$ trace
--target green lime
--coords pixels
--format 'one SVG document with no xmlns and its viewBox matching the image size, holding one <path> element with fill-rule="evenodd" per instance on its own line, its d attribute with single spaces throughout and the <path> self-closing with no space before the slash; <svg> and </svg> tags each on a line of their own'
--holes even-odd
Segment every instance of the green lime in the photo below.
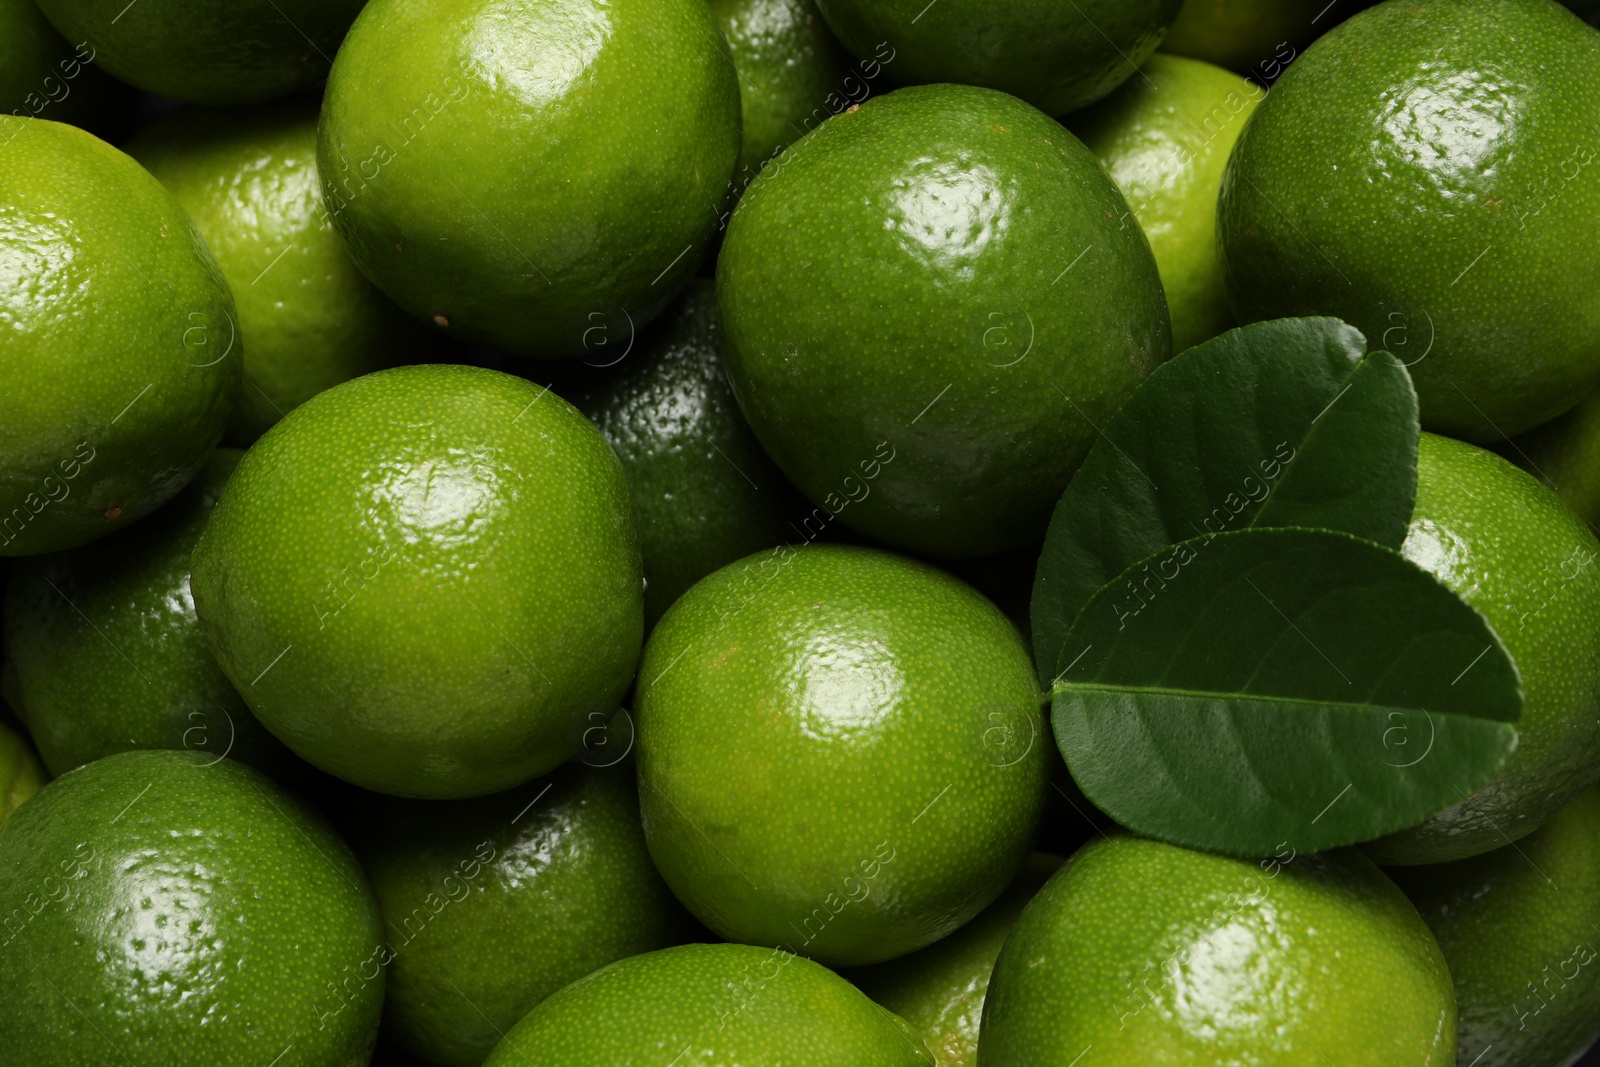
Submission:
<svg viewBox="0 0 1600 1067">
<path fill-rule="evenodd" d="M 1502 454 L 1551 486 L 1577 515 L 1593 527 L 1600 523 L 1600 391 L 1596 391 L 1563 415 L 1507 443 Z"/>
<path fill-rule="evenodd" d="M 858 965 L 899 957 L 951 933 L 995 899 L 1025 862 L 1036 834 L 1050 767 L 1039 693 L 1028 652 L 1014 626 L 981 594 L 925 564 L 864 547 L 815 545 L 775 550 L 726 567 L 700 582 L 671 608 L 648 640 L 637 699 L 641 804 L 650 851 L 668 883 L 699 920 L 728 940 L 784 947 L 829 964 Z"/>
<path fill-rule="evenodd" d="M 716 228 L 740 148 L 739 84 L 710 8 L 701 0 L 557 0 L 529 5 L 516 0 L 371 0 L 350 31 L 322 107 L 319 158 L 325 204 L 360 269 L 407 311 L 467 340 L 543 357 L 579 356 L 598 316 L 619 333 L 643 327 L 694 275 L 700 254 Z"/>
<path fill-rule="evenodd" d="M 1216 204 L 1227 158 L 1245 123 L 1266 91 L 1225 70 L 1194 60 L 1157 54 L 1144 63 L 1140 77 L 1131 78 L 1107 99 L 1072 116 L 1068 127 L 1093 151 L 1126 198 L 1131 209 L 1119 222 L 1140 227 L 1147 237 L 1158 266 L 1171 317 L 1173 352 L 1180 352 L 1233 327 L 1217 245 Z"/>
<path fill-rule="evenodd" d="M 259 773 L 232 761 L 187 752 L 137 751 L 116 754 L 63 775 L 17 811 L 0 836 L 0 913 L 8 916 L 0 943 L 0 1043 L 9 1062 L 38 1067 L 272 1064 L 276 1067 L 359 1067 L 367 1062 L 376 1035 L 384 987 L 379 914 L 359 865 L 322 818 Z"/>
<path fill-rule="evenodd" d="M 193 594 L 202 629 L 221 666 L 263 724 L 317 767 L 364 788 L 408 796 L 447 798 L 495 793 L 553 769 L 577 751 L 590 715 L 610 712 L 629 686 L 642 637 L 641 575 L 636 533 L 623 469 L 602 437 L 582 415 L 550 391 L 500 372 L 456 365 L 423 365 L 382 371 L 336 386 L 293 411 L 246 453 L 201 536 L 193 558 Z"/>
<path fill-rule="evenodd" d="M 1109 1067 L 1131 1064 L 1257 1064 L 1275 1067 L 1441 1067 L 1455 1063 L 1456 1010 L 1447 965 L 1426 925 L 1391 881 L 1354 849 L 1298 857 L 1287 844 L 1273 858 L 1253 861 L 1213 855 L 1120 834 L 1095 840 L 1072 856 L 1021 913 L 995 964 L 984 1009 L 981 1043 L 983 1067 L 1050 1064 Z"/>
<path fill-rule="evenodd" d="M 128 94 L 94 64 L 98 53 L 85 41 L 70 43 L 57 32 L 32 0 L 0 0 L 0 113 L 38 117 L 104 132 L 104 124 L 121 113 Z"/>
<path fill-rule="evenodd" d="M 79 546 L 149 513 L 178 492 L 202 466 L 219 438 L 237 393 L 240 369 L 233 303 L 227 284 L 181 205 L 132 159 L 80 129 L 46 120 L 0 118 L 0 308 L 0 324 L 9 336 L 0 356 L 6 387 L 0 405 L 0 555 L 27 555 Z"/>
<path fill-rule="evenodd" d="M 651 864 L 642 831 L 632 762 L 606 767 L 569 764 L 554 775 L 490 797 L 460 801 L 388 801 L 370 832 L 352 839 L 373 885 L 390 938 L 384 1028 L 396 1044 L 439 1067 L 478 1067 L 505 1033 L 543 999 L 607 963 L 688 940 L 696 928 Z"/>
<path fill-rule="evenodd" d="M 898 84 L 956 83 L 1002 90 L 1055 115 L 1065 114 L 1105 96 L 1132 75 L 1157 46 L 1178 13 L 1182 0 L 1077 0 L 1064 6 L 1049 0 L 1014 0 L 1003 5 L 971 0 L 817 0 L 838 38 L 859 57 L 874 56 L 888 66 L 890 75 Z"/>
<path fill-rule="evenodd" d="M 803 512 L 792 488 L 766 457 L 740 412 L 723 370 L 713 285 L 708 280 L 695 279 L 676 308 L 617 366 L 575 376 L 570 385 L 555 388 L 592 419 L 616 452 L 627 475 L 635 505 L 645 580 L 645 618 L 647 629 L 695 582 L 716 569 L 761 549 L 795 538 L 788 517 Z"/>
<path fill-rule="evenodd" d="M 531 1063 L 581 1067 L 713 1067 L 736 1064 L 740 1067 L 932 1067 L 933 1060 L 905 1022 L 880 1009 L 844 980 L 817 963 L 785 951 L 734 944 L 694 945 L 664 949 L 617 962 L 569 985 L 534 1009 L 508 1034 L 483 1067 L 523 1067 Z"/>
<path fill-rule="evenodd" d="M 38 0 L 41 11 L 69 41 L 86 43 L 95 53 L 95 61 L 113 75 L 147 92 L 202 104 L 240 104 L 271 100 L 314 85 L 328 75 L 331 58 L 364 0 L 234 0 L 191 0 L 181 5 L 120 0 Z"/>
<path fill-rule="evenodd" d="M 1163 52 L 1200 60 L 1270 83 L 1318 36 L 1373 0 L 1185 0 L 1172 27 L 1159 45 Z"/>
<path fill-rule="evenodd" d="M 1425 429 L 1482 442 L 1520 433 L 1569 409 L 1600 381 L 1600 154 L 1588 145 L 1600 116 L 1600 34 L 1550 0 L 1415 0 L 1371 7 L 1321 38 L 1289 67 L 1242 134 L 1228 166 L 1219 207 L 1222 252 L 1230 295 L 1242 321 L 1304 315 L 1334 315 L 1351 323 L 1411 367 Z"/>
<path fill-rule="evenodd" d="M 1384 864 L 1440 863 L 1493 850 L 1530 833 L 1556 813 L 1600 773 L 1600 554 L 1594 533 L 1543 484 L 1496 455 L 1470 445 L 1425 433 L 1419 444 L 1417 500 L 1402 553 L 1456 592 L 1493 625 L 1519 670 L 1524 695 L 1517 748 L 1487 785 L 1419 825 L 1365 846 L 1369 855 Z"/>
<path fill-rule="evenodd" d="M 397 363 L 419 361 L 429 354 L 430 334 L 379 293 L 357 269 L 324 215 L 316 167 L 317 102 L 304 99 L 261 107 L 216 109 L 193 106 L 180 108 L 144 129 L 127 149 L 176 195 L 195 221 L 234 291 L 244 349 L 244 383 L 227 431 L 229 441 L 246 447 L 295 406 L 335 384 Z"/>
<path fill-rule="evenodd" d="M 876 61 L 863 62 L 860 72 L 824 22 L 814 0 L 711 0 L 711 9 L 724 36 L 739 79 L 742 121 L 742 147 L 734 184 L 742 186 L 787 145 L 830 116 L 865 98 L 882 69 Z"/>
<path fill-rule="evenodd" d="M 996 957 L 1018 916 L 1063 860 L 1057 856 L 1035 853 L 1007 890 L 981 914 L 953 934 L 913 954 L 849 973 L 849 979 L 879 1004 L 907 1021 L 923 1038 L 939 1067 L 977 1067 L 978 1041 L 984 999 Z"/>
<path fill-rule="evenodd" d="M 26 723 L 46 765 L 55 775 L 119 751 L 137 748 L 189 749 L 241 760 L 270 773 L 287 768 L 289 753 L 261 727 L 219 668 L 201 637 L 189 588 L 190 555 L 212 509 L 242 453 L 219 448 L 192 483 L 159 513 L 119 534 L 73 550 L 20 560 L 11 573 L 6 596 L 4 636 L 16 712 Z"/>
<path fill-rule="evenodd" d="M 1479 1067 L 1527 1067 L 1570 1064 L 1600 1036 L 1600 900 L 1600 789 L 1592 785 L 1540 828 L 1512 846 L 1446 865 L 1393 869 L 1393 875 L 1433 931 L 1453 974 L 1458 1010 L 1458 1062 Z"/>
<path fill-rule="evenodd" d="M 1104 421 L 1170 350 L 1170 331 L 1156 263 L 1138 226 L 1122 224 L 1128 204 L 1089 152 L 1046 115 L 1001 92 L 940 84 L 899 90 L 835 117 L 792 145 L 747 188 L 731 223 L 716 273 L 729 377 L 751 426 L 779 467 L 829 516 L 870 537 L 901 548 L 948 557 L 988 555 L 1041 540 L 1050 512 Z"/>
<path fill-rule="evenodd" d="M 3 725 L 0 725 L 0 828 L 4 827 L 19 805 L 37 793 L 50 778 L 28 741 Z"/>
</svg>

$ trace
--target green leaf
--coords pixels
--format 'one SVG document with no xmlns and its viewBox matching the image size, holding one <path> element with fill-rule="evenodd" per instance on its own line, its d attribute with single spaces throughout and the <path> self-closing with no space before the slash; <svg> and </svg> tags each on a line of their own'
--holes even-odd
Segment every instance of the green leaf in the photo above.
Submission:
<svg viewBox="0 0 1600 1067">
<path fill-rule="evenodd" d="M 1186 846 L 1239 855 L 1271 854 L 1283 845 L 1309 852 L 1364 841 L 1417 823 L 1484 784 L 1515 747 L 1522 698 L 1517 670 L 1490 624 L 1435 578 L 1392 550 L 1345 534 L 1281 527 L 1234 532 L 1184 541 L 1129 569 L 1091 599 L 1068 636 L 1053 697 L 1054 734 L 1077 784 L 1105 812 L 1135 832 Z"/>
<path fill-rule="evenodd" d="M 1299 526 L 1343 531 L 1396 549 L 1404 538 L 1414 499 L 1418 422 L 1416 396 L 1407 371 L 1387 352 L 1363 356 L 1366 341 L 1358 331 L 1334 318 L 1272 320 L 1236 329 L 1186 351 L 1152 373 L 1105 427 L 1056 508 L 1037 571 L 1032 607 L 1036 661 L 1047 682 L 1071 624 L 1094 593 L 1130 565 L 1175 543 L 1208 533 L 1266 526 Z"/>
</svg>

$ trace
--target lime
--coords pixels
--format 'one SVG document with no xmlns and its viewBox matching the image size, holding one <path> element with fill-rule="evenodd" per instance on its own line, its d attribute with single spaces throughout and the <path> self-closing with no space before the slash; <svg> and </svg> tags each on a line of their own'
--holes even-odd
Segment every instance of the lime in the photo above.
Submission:
<svg viewBox="0 0 1600 1067">
<path fill-rule="evenodd" d="M 526 1015 L 485 1062 L 484 1067 L 515 1067 L 531 1063 L 558 1063 L 565 1067 L 656 1067 L 670 1061 L 674 1067 L 839 1067 L 844 1064 L 878 1067 L 932 1067 L 932 1059 L 905 1022 L 883 1011 L 841 978 L 811 960 L 776 949 L 722 944 L 681 946 L 637 956 L 610 965 L 566 987 Z"/>
<path fill-rule="evenodd" d="M 245 454 L 193 552 L 192 588 L 202 630 L 219 663 L 263 724 L 309 762 L 367 789 L 420 797 L 464 797 L 499 791 L 553 769 L 576 751 L 591 714 L 610 713 L 629 685 L 642 635 L 640 563 L 627 483 L 615 455 L 584 416 L 549 391 L 499 372 L 455 365 L 427 365 L 380 371 L 327 390 L 291 413 Z"/>
<path fill-rule="evenodd" d="M 742 144 L 735 184 L 742 187 L 765 163 L 825 118 L 866 97 L 882 67 L 870 61 L 859 70 L 825 24 L 814 0 L 711 0 L 711 9 L 728 45 L 728 53 L 737 69 L 741 100 Z"/>
<path fill-rule="evenodd" d="M 1416 503 L 1402 553 L 1438 578 L 1486 617 L 1511 654 L 1522 679 L 1524 703 L 1518 724 L 1519 744 L 1500 771 L 1479 790 L 1417 826 L 1365 846 L 1370 856 L 1385 864 L 1439 863 L 1496 849 L 1533 831 L 1600 774 L 1600 595 L 1600 545 L 1591 531 L 1550 490 L 1497 455 L 1452 439 L 1421 435 Z"/>
<path fill-rule="evenodd" d="M 701 251 L 716 228 L 740 146 L 739 86 L 715 21 L 704 0 L 552 0 L 531 5 L 515 0 L 371 0 L 348 34 L 323 104 L 319 156 L 325 204 L 360 268 L 405 310 L 467 340 L 536 356 L 577 356 L 598 315 L 618 333 L 641 329 L 693 277 Z"/>
<path fill-rule="evenodd" d="M 37 793 L 50 778 L 28 741 L 0 724 L 0 828 L 4 827 L 18 806 Z"/>
<path fill-rule="evenodd" d="M 1048 116 L 1000 92 L 940 84 L 899 90 L 834 117 L 791 146 L 748 187 L 731 222 L 716 274 L 729 376 L 751 427 L 778 465 L 828 517 L 893 546 L 949 558 L 988 555 L 1041 540 L 1050 512 L 1104 420 L 1169 352 L 1170 334 L 1156 263 L 1138 226 L 1124 225 L 1127 203 L 1090 153 Z"/>
<path fill-rule="evenodd" d="M 0 403 L 0 555 L 27 555 L 81 545 L 147 514 L 177 493 L 199 469 L 218 440 L 238 390 L 240 367 L 233 301 L 223 276 L 180 204 L 133 160 L 86 132 L 48 120 L 0 118 L 0 283 L 0 325 L 9 336 L 0 356 L 6 387 Z"/>
<path fill-rule="evenodd" d="M 1600 391 L 1591 394 L 1565 414 L 1507 443 L 1503 455 L 1546 482 L 1578 516 L 1593 527 L 1600 523 Z"/>
<path fill-rule="evenodd" d="M 1021 911 L 1063 861 L 1060 857 L 1036 852 L 1003 895 L 959 931 L 926 948 L 896 960 L 856 970 L 847 976 L 875 1001 L 907 1021 L 923 1038 L 939 1067 L 977 1067 L 978 1041 L 983 1004 L 995 959 Z"/>
<path fill-rule="evenodd" d="M 1600 113 L 1600 34 L 1550 0 L 1417 0 L 1371 7 L 1325 35 L 1291 65 L 1240 136 L 1224 181 L 1220 206 L 1222 251 L 1230 294 L 1242 321 L 1304 315 L 1337 315 L 1408 364 L 1417 387 L 1425 429 L 1482 442 L 1520 433 L 1569 409 L 1600 381 L 1600 156 L 1588 145 Z"/>
<path fill-rule="evenodd" d="M 64 775 L 19 809 L 0 835 L 0 914 L 8 915 L 0 955 L 0 1038 L 9 1062 L 49 1067 L 118 1063 L 134 1067 L 167 1067 L 174 1064 L 271 1064 L 275 1067 L 357 1067 L 366 1063 L 376 1034 L 384 987 L 378 911 L 355 858 L 319 816 L 257 772 L 235 762 L 189 752 L 141 751 L 113 755 Z"/>
<path fill-rule="evenodd" d="M 1173 352 L 1180 352 L 1233 327 L 1217 245 L 1216 204 L 1228 155 L 1264 90 L 1208 63 L 1158 54 L 1109 98 L 1073 116 L 1068 126 L 1095 154 L 1129 202 L 1132 218 L 1150 240 L 1171 315 Z"/>
<path fill-rule="evenodd" d="M 1205 61 L 1270 84 L 1317 37 L 1359 9 L 1371 5 L 1370 0 L 1185 0 L 1175 22 L 1161 43 L 1161 51 Z"/>
<path fill-rule="evenodd" d="M 39 0 L 40 10 L 72 42 L 85 42 L 105 70 L 147 92 L 197 103 L 236 104 L 267 101 L 316 84 L 329 74 L 330 60 L 364 0 L 235 0 L 191 0 L 181 5 L 120 0 Z"/>
<path fill-rule="evenodd" d="M 286 769 L 290 754 L 260 726 L 215 662 L 200 635 L 189 584 L 190 555 L 215 502 L 242 453 L 219 448 L 191 485 L 157 514 L 125 531 L 78 549 L 18 561 L 8 583 L 4 629 L 14 708 L 27 725 L 46 765 L 55 775 L 116 752 L 137 748 L 189 749 L 241 760 L 270 773 Z"/>
<path fill-rule="evenodd" d="M 246 447 L 290 410 L 322 390 L 359 375 L 429 355 L 429 334 L 379 293 L 354 266 L 323 210 L 316 168 L 317 103 L 308 99 L 258 107 L 217 109 L 192 106 L 180 108 L 145 128 L 127 149 L 176 195 L 201 231 L 235 293 L 244 348 L 244 384 L 227 431 L 229 441 Z"/>
<path fill-rule="evenodd" d="M 701 577 L 744 556 L 796 537 L 788 518 L 802 513 L 796 493 L 763 453 L 738 408 L 723 369 L 713 285 L 705 279 L 693 280 L 680 303 L 617 366 L 580 374 L 555 388 L 591 418 L 618 454 L 629 482 L 635 504 L 643 562 L 646 627 L 651 627 L 674 601 Z"/>
<path fill-rule="evenodd" d="M 1458 1062 L 1483 1067 L 1528 1067 L 1535 1064 L 1570 1064 L 1600 1036 L 1600 959 L 1595 947 L 1600 916 L 1600 788 L 1590 786 L 1543 826 L 1514 845 L 1447 865 L 1394 869 L 1392 874 L 1434 932 L 1453 975 L 1458 1009 Z"/>
<path fill-rule="evenodd" d="M 1429 930 L 1393 883 L 1353 849 L 1298 857 L 1287 844 L 1272 858 L 1254 861 L 1212 855 L 1120 834 L 1095 840 L 1071 857 L 1021 913 L 995 964 L 984 1009 L 980 1043 L 984 1067 L 1051 1064 L 1097 1067 L 1135 1063 L 1240 1064 L 1304 1067 L 1436 1067 L 1454 1063 L 1456 1014 L 1449 971 Z"/>
<path fill-rule="evenodd" d="M 1024 863 L 1034 842 L 1050 767 L 1039 692 L 1021 636 L 996 608 L 968 586 L 921 563 L 872 549 L 817 544 L 758 555 L 708 576 L 675 604 L 651 635 L 640 670 L 637 704 L 641 805 L 651 854 L 676 894 L 702 922 L 728 940 L 781 946 L 833 965 L 859 965 L 904 955 L 951 933 L 996 898 Z"/>
<path fill-rule="evenodd" d="M 1075 110 L 1106 95 L 1124 81 L 1153 52 L 1178 13 L 1182 0 L 1077 0 L 1065 6 L 1046 0 L 1018 0 L 1002 5 L 970 0 L 817 0 L 833 29 L 857 57 L 875 56 L 890 67 L 890 76 L 899 84 L 960 83 L 1002 90 L 1057 116 Z"/>
<path fill-rule="evenodd" d="M 0 0 L 0 113 L 43 118 L 83 127 L 105 135 L 105 125 L 127 109 L 123 106 L 131 95 L 93 64 L 98 54 L 86 41 L 70 43 L 59 34 L 31 0 Z"/>
<path fill-rule="evenodd" d="M 653 868 L 642 835 L 632 762 L 605 767 L 570 764 L 552 776 L 494 796 L 465 801 L 389 801 L 368 833 L 353 839 L 375 891 L 390 939 L 384 1028 L 400 1046 L 441 1067 L 477 1067 L 512 1026 L 545 997 L 608 963 L 686 940 L 696 928 Z"/>
</svg>

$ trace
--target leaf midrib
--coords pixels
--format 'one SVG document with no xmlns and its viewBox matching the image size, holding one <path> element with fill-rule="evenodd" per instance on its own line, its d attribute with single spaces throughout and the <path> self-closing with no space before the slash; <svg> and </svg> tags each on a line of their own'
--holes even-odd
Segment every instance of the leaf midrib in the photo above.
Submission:
<svg viewBox="0 0 1600 1067">
<path fill-rule="evenodd" d="M 1419 712 L 1446 717 L 1513 724 L 1509 721 L 1487 716 L 1382 703 L 1358 703 L 1332 700 L 1322 701 L 1246 692 L 1233 692 L 1199 689 L 1177 689 L 1165 686 L 1137 686 L 1108 683 L 1089 683 L 1057 682 L 1052 689 L 1052 696 L 1071 691 L 1089 691 L 1140 695 L 1144 694 L 1168 696 L 1186 699 L 1201 697 L 1230 700 L 1248 700 L 1320 709 L 1348 709 L 1362 712 L 1383 711 Z"/>
</svg>

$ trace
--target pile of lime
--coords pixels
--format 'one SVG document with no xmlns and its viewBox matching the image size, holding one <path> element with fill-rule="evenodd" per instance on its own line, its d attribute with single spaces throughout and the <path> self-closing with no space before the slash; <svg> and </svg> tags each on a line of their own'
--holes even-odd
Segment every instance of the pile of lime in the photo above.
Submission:
<svg viewBox="0 0 1600 1067">
<path fill-rule="evenodd" d="M 0 1067 L 1573 1067 L 1600 1038 L 1600 36 L 1588 0 L 191 0 L 0 0 Z"/>
</svg>

